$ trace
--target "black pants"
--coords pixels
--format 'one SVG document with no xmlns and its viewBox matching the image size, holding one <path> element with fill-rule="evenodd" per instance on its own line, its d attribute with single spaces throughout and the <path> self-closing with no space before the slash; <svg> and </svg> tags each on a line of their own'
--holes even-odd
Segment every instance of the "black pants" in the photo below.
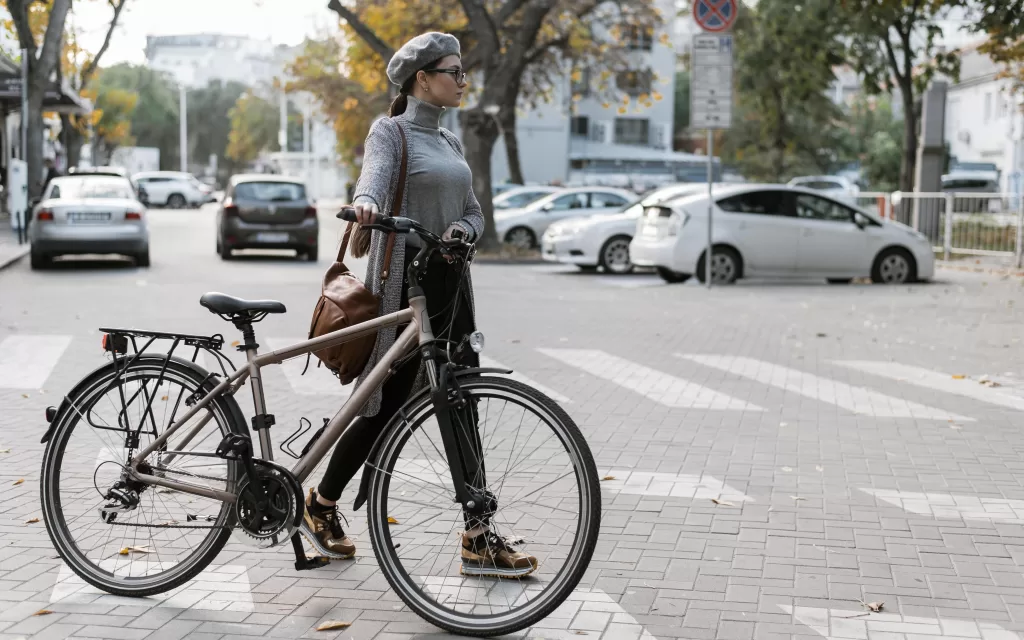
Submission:
<svg viewBox="0 0 1024 640">
<path fill-rule="evenodd" d="M 405 363 L 383 384 L 380 411 L 373 417 L 358 417 L 345 431 L 335 447 L 318 491 L 323 498 L 334 501 L 339 499 L 344 489 L 366 460 L 378 435 L 410 396 L 422 360 L 418 355 Z M 465 286 L 456 301 L 463 265 L 451 265 L 437 256 L 429 263 L 426 276 L 420 284 L 426 296 L 428 310 L 435 339 L 453 341 L 451 348 L 452 362 L 468 366 L 479 366 L 479 358 L 463 339 L 476 329 Z M 475 409 L 466 413 L 461 423 L 472 425 L 471 441 L 481 452 Z M 408 308 L 408 282 L 403 282 L 400 308 Z M 406 268 L 415 255 L 410 247 L 406 254 Z M 482 474 L 467 473 L 467 481 L 472 482 L 475 476 L 483 480 Z M 444 353 L 444 343 L 439 343 L 439 349 Z M 398 326 L 397 336 L 406 325 Z M 408 269 L 402 268 L 403 276 Z"/>
</svg>

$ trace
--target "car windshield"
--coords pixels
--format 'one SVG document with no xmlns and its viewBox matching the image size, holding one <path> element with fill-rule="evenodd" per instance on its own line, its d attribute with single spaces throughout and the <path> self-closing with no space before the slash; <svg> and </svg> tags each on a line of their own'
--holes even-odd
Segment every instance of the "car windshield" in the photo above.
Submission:
<svg viewBox="0 0 1024 640">
<path fill-rule="evenodd" d="M 305 190 L 303 185 L 292 183 L 267 181 L 269 182 L 247 182 L 236 185 L 234 193 L 236 199 L 278 202 L 301 200 L 305 199 Z"/>
<path fill-rule="evenodd" d="M 537 200 L 550 194 L 545 191 L 508 191 L 494 198 L 493 205 L 495 209 L 502 209 L 519 208 L 524 207 Z"/>
<path fill-rule="evenodd" d="M 134 191 L 127 179 L 98 176 L 90 178 L 58 180 L 54 182 L 48 197 L 63 199 L 99 199 L 104 198 L 135 199 Z"/>
<path fill-rule="evenodd" d="M 682 195 L 696 193 L 702 190 L 706 190 L 706 186 L 700 185 L 693 185 L 695 186 L 679 187 L 659 188 L 648 191 L 639 198 L 623 206 L 620 210 L 621 213 L 630 213 L 638 215 L 642 213 L 644 207 L 662 203 L 671 198 L 677 198 Z"/>
</svg>

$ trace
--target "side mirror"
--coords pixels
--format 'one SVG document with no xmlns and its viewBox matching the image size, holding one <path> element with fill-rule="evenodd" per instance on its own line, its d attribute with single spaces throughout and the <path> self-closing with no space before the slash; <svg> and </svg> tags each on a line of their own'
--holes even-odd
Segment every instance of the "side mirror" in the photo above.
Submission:
<svg viewBox="0 0 1024 640">
<path fill-rule="evenodd" d="M 854 218 L 854 222 L 857 227 L 862 230 L 866 229 L 870 223 L 868 219 L 863 216 L 859 214 L 855 214 Z"/>
<path fill-rule="evenodd" d="M 139 187 L 138 193 L 139 201 L 143 204 L 148 207 L 150 202 L 148 194 L 145 189 Z"/>
<path fill-rule="evenodd" d="M 542 207 L 542 211 L 547 212 L 551 212 L 554 208 L 554 204 L 552 203 L 548 203 Z"/>
</svg>

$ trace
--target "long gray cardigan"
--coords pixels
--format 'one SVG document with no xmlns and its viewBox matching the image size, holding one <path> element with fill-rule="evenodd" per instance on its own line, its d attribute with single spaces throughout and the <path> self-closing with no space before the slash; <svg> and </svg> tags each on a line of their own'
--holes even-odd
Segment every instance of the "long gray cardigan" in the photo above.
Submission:
<svg viewBox="0 0 1024 640">
<path fill-rule="evenodd" d="M 397 205 L 392 202 L 400 175 L 401 139 L 397 127 L 402 126 L 409 144 L 408 155 L 412 157 L 413 136 L 409 135 L 409 124 L 404 114 L 392 118 L 380 118 L 371 127 L 364 145 L 364 160 L 354 195 L 354 201 L 365 195 L 377 203 L 382 213 L 404 216 L 411 198 L 415 203 L 416 195 L 406 188 L 403 193 L 403 201 Z M 397 312 L 400 307 L 404 274 L 403 269 L 406 245 L 404 235 L 396 236 L 388 277 L 382 288 L 381 275 L 387 237 L 383 232 L 373 230 L 368 258 L 368 269 L 365 282 L 370 291 L 381 299 L 380 315 Z M 472 238 L 478 238 L 484 230 L 484 219 L 480 205 L 471 188 L 462 220 L 456 221 L 469 232 Z M 364 381 L 366 376 L 394 343 L 396 338 L 396 327 L 380 330 L 371 358 L 356 384 L 357 389 Z M 360 415 L 375 416 L 380 410 L 381 392 L 378 388 L 363 408 Z M 451 132 L 441 127 L 440 132 L 459 154 L 464 155 L 461 141 Z M 467 273 L 467 285 L 471 310 L 473 308 L 472 283 Z M 423 377 L 418 375 L 416 384 L 421 384 Z"/>
</svg>

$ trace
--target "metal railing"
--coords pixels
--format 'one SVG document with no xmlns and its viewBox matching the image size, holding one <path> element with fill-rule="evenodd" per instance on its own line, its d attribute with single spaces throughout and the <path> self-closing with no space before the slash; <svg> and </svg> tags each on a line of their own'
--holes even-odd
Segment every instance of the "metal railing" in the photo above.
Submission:
<svg viewBox="0 0 1024 640">
<path fill-rule="evenodd" d="M 890 197 L 891 217 L 907 224 L 930 239 L 935 250 L 942 253 L 943 259 L 948 260 L 953 254 L 967 255 L 1013 257 L 1016 266 L 1021 268 L 1024 255 L 1024 194 L 1017 193 L 947 192 L 924 193 L 894 192 Z"/>
</svg>

